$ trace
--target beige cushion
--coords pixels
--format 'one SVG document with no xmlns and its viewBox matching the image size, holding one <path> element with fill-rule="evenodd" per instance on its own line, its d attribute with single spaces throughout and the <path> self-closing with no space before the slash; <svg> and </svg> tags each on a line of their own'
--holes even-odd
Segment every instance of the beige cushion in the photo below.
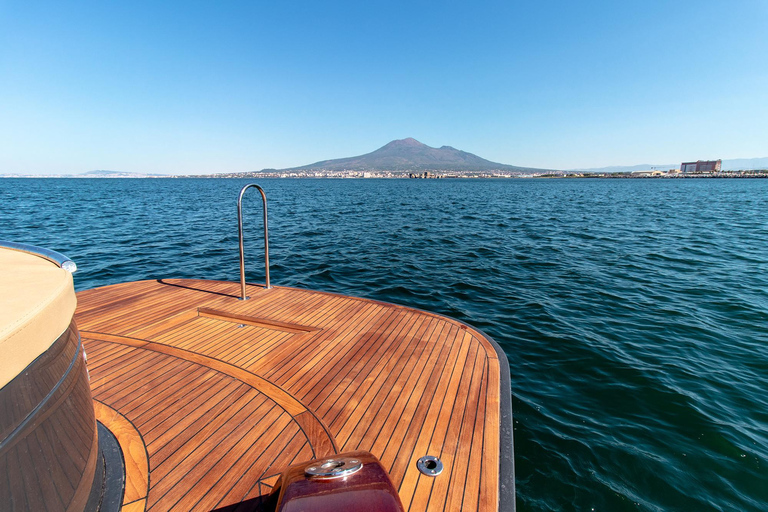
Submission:
<svg viewBox="0 0 768 512">
<path fill-rule="evenodd" d="M 76 307 L 76 298 L 71 274 L 44 258 L 18 251 L 0 248 L 0 388 L 6 385 L 34 360 L 48 349 L 70 324 Z"/>
</svg>

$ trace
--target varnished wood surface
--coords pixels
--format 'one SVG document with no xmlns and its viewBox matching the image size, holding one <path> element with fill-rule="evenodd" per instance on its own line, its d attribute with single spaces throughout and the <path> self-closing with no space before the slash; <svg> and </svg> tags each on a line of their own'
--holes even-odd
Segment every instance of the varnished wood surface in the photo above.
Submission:
<svg viewBox="0 0 768 512">
<path fill-rule="evenodd" d="M 4 511 L 48 511 L 81 510 L 85 507 L 93 481 L 97 460 L 98 439 L 86 367 L 82 354 L 76 326 L 73 321 L 69 327 L 53 344 L 50 348 L 34 361 L 20 374 L 0 390 L 0 508 Z"/>
<path fill-rule="evenodd" d="M 126 470 L 123 499 L 123 510 L 130 510 L 137 507 L 144 510 L 149 485 L 149 462 L 147 452 L 140 433 L 136 429 L 131 422 L 116 410 L 98 401 L 94 401 L 94 407 L 96 419 L 112 432 L 117 440 L 123 454 L 123 459 Z"/>
<path fill-rule="evenodd" d="M 80 292 L 76 317 L 85 343 L 94 399 L 132 426 L 132 438 L 146 447 L 147 494 L 136 493 L 123 510 L 215 510 L 242 503 L 237 510 L 259 509 L 260 498 L 268 494 L 283 469 L 298 462 L 345 451 L 366 450 L 378 457 L 389 473 L 406 510 L 497 510 L 499 478 L 499 361 L 491 342 L 468 326 L 440 316 L 388 304 L 313 291 L 276 287 L 268 290 L 249 284 L 247 301 L 238 301 L 239 283 L 187 280 L 166 280 L 129 283 Z M 415 462 L 426 454 L 438 456 L 446 468 L 436 479 L 420 475 Z"/>
</svg>

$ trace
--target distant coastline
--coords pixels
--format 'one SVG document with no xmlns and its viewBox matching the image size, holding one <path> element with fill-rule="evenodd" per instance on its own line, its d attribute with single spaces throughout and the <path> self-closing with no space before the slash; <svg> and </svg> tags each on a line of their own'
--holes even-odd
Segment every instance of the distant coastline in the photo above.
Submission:
<svg viewBox="0 0 768 512">
<path fill-rule="evenodd" d="M 758 170 L 725 171 L 706 173 L 693 173 L 645 171 L 598 173 L 559 171 L 537 174 L 501 172 L 497 173 L 485 171 L 481 172 L 462 171 L 464 172 L 444 171 L 408 173 L 399 171 L 368 171 L 350 170 L 346 171 L 280 172 L 256 172 L 222 173 L 199 175 L 176 175 L 125 173 L 98 174 L 92 172 L 81 174 L 33 175 L 17 174 L 0 174 L 0 178 L 49 179 L 53 178 L 80 179 L 243 179 L 275 178 L 282 179 L 570 179 L 574 178 L 579 179 L 751 179 L 768 178 L 768 169 Z"/>
<path fill-rule="evenodd" d="M 130 172 L 100 169 L 77 174 L 44 175 L 0 174 L 0 177 L 31 178 L 229 178 L 242 179 L 281 178 L 390 179 L 470 179 L 511 178 L 609 178 L 613 179 L 662 178 L 768 178 L 768 157 L 709 161 L 701 160 L 679 164 L 651 164 L 643 163 L 635 165 L 561 170 L 538 168 L 494 162 L 451 146 L 431 147 L 413 138 L 406 138 L 392 141 L 372 152 L 357 156 L 318 161 L 304 166 L 279 169 L 268 168 L 257 171 L 233 172 L 217 172 L 205 174 L 167 174 Z"/>
</svg>

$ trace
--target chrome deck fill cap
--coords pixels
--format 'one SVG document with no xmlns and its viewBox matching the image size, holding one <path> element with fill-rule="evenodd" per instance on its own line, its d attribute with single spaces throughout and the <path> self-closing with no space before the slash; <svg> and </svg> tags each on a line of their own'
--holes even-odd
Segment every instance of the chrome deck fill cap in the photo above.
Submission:
<svg viewBox="0 0 768 512">
<path fill-rule="evenodd" d="M 305 469 L 305 473 L 309 478 L 324 479 L 329 479 L 338 478 L 350 475 L 360 470 L 363 466 L 360 460 L 354 458 L 342 457 L 340 458 L 331 458 L 319 461 L 309 465 Z"/>
</svg>

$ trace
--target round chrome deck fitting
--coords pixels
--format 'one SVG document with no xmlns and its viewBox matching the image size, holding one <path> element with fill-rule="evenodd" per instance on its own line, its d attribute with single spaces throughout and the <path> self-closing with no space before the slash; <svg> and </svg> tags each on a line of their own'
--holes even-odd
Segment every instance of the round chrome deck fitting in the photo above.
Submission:
<svg viewBox="0 0 768 512">
<path fill-rule="evenodd" d="M 354 458 L 342 457 L 340 458 L 331 458 L 316 462 L 310 465 L 305 468 L 305 474 L 309 477 L 315 479 L 330 479 L 344 477 L 352 474 L 362 469 L 363 465 L 361 461 Z"/>
<path fill-rule="evenodd" d="M 434 477 L 440 474 L 443 470 L 443 465 L 439 458 L 429 455 L 420 458 L 417 462 L 417 467 L 419 471 L 423 474 L 427 476 Z"/>
</svg>

